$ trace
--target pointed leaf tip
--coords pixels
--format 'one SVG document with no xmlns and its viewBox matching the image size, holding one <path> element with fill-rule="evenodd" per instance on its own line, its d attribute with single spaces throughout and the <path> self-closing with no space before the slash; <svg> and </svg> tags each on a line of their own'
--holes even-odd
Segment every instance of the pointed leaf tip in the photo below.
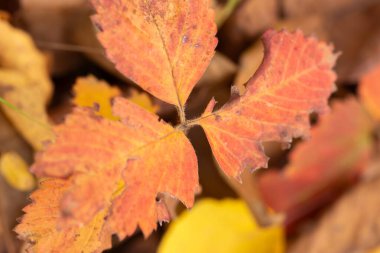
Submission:
<svg viewBox="0 0 380 253">
<path fill-rule="evenodd" d="M 255 169 L 266 166 L 268 159 L 262 149 L 262 143 L 267 141 L 290 142 L 293 138 L 308 136 L 310 127 L 309 116 L 310 112 L 325 112 L 328 108 L 328 98 L 334 89 L 336 76 L 332 70 L 337 56 L 332 51 L 332 47 L 323 42 L 319 42 L 313 38 L 307 38 L 299 31 L 291 33 L 285 31 L 277 32 L 271 29 L 264 34 L 263 39 L 265 50 L 264 60 L 258 70 L 248 82 L 246 92 L 240 97 L 231 101 L 215 112 L 207 111 L 199 122 L 205 131 L 215 157 L 218 163 L 226 174 L 236 178 L 245 168 Z"/>
</svg>

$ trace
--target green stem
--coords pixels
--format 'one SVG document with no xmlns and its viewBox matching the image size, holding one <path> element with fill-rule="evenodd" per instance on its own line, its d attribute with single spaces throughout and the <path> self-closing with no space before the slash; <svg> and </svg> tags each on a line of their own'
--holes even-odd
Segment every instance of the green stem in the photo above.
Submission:
<svg viewBox="0 0 380 253">
<path fill-rule="evenodd" d="M 216 22 L 218 27 L 221 27 L 228 18 L 232 13 L 237 6 L 240 1 L 241 0 L 228 0 L 228 1 L 222 9 L 223 10 L 218 11 L 216 17 Z"/>
<path fill-rule="evenodd" d="M 24 112 L 8 101 L 1 97 L 0 98 L 0 103 L 24 117 L 36 124 L 37 124 L 51 131 L 51 127 L 50 126 L 43 123 L 35 119 L 31 116 Z"/>
</svg>

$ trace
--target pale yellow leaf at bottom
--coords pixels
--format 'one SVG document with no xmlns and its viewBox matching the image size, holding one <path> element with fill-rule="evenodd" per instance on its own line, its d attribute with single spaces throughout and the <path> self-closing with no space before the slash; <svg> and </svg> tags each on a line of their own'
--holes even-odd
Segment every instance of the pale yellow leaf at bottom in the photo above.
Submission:
<svg viewBox="0 0 380 253">
<path fill-rule="evenodd" d="M 0 157 L 0 173 L 5 179 L 8 183 L 10 185 L 16 189 L 22 191 L 28 191 L 34 188 L 35 184 L 35 180 L 28 170 L 28 166 L 26 163 L 17 153 L 10 152 L 6 153 Z"/>
<path fill-rule="evenodd" d="M 244 202 L 240 200 L 233 200 L 229 199 L 220 201 L 209 199 L 198 201 L 193 210 L 187 211 L 171 224 L 162 241 L 159 247 L 158 253 L 208 253 L 212 252 L 223 253 L 280 253 L 285 252 L 285 243 L 283 229 L 278 226 L 266 228 L 260 228 L 254 220 L 248 208 Z"/>
</svg>

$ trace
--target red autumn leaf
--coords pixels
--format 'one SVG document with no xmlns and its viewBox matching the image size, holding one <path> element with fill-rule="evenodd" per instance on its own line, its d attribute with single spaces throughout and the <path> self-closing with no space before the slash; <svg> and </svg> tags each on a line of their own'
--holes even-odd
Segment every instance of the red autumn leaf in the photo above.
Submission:
<svg viewBox="0 0 380 253">
<path fill-rule="evenodd" d="M 199 121 L 205 131 L 216 159 L 224 172 L 231 177 L 238 177 L 244 169 L 255 169 L 267 166 L 267 158 L 262 149 L 262 142 L 270 141 L 291 142 L 292 138 L 307 136 L 309 129 L 309 113 L 314 112 L 324 112 L 328 108 L 327 100 L 334 88 L 335 75 L 331 70 L 335 63 L 336 56 L 332 54 L 332 48 L 324 43 L 318 43 L 314 38 L 306 38 L 299 30 L 294 34 L 283 32 L 268 31 L 264 35 L 265 58 L 259 69 L 249 81 L 244 95 L 228 103 L 216 112 L 211 112 L 216 102 L 212 101 Z"/>
<path fill-rule="evenodd" d="M 314 111 L 321 112 L 327 110 L 327 100 L 334 87 L 335 76 L 332 69 L 335 59 L 331 47 L 312 38 L 305 38 L 300 31 L 295 33 L 269 31 L 264 35 L 265 59 L 259 70 L 248 83 L 247 92 L 239 98 L 232 101 L 216 112 L 212 112 L 214 101 L 201 118 L 189 121 L 184 118 L 183 106 L 191 90 L 209 63 L 215 45 L 213 16 L 208 6 L 208 1 L 195 0 L 189 1 L 114 1 L 98 0 L 93 2 L 99 14 L 94 18 L 101 30 L 100 37 L 110 57 L 124 74 L 158 97 L 177 106 L 181 116 L 181 123 L 175 128 L 159 120 L 157 116 L 121 98 L 114 99 L 113 112 L 121 121 L 112 121 L 98 116 L 90 109 L 76 108 L 63 125 L 56 127 L 56 141 L 48 146 L 37 158 L 32 170 L 39 176 L 57 178 L 68 181 L 68 187 L 60 193 L 58 206 L 52 207 L 61 210 L 56 222 L 61 229 L 69 229 L 73 227 L 87 227 L 100 212 L 106 212 L 102 228 L 121 237 L 131 235 L 139 226 L 147 237 L 156 227 L 157 220 L 167 219 L 167 212 L 163 202 L 155 200 L 160 193 L 168 194 L 179 199 L 188 207 L 192 207 L 198 186 L 197 160 L 194 151 L 185 135 L 186 129 L 198 123 L 205 129 L 214 153 L 226 174 L 237 177 L 244 167 L 257 168 L 266 165 L 266 157 L 260 148 L 262 142 L 271 140 L 290 142 L 293 137 L 307 136 L 309 128 L 309 114 Z M 16 230 L 22 237 L 33 242 L 34 235 L 40 231 L 23 223 Z M 37 213 L 39 204 L 37 199 L 33 204 L 36 208 L 28 208 L 25 220 Z M 104 249 L 106 245 L 100 245 L 96 252 Z"/>
<path fill-rule="evenodd" d="M 100 210 L 107 207 L 112 199 L 120 180 L 124 181 L 126 188 L 118 197 L 113 200 L 111 213 L 107 221 L 115 232 L 124 237 L 133 233 L 139 224 L 146 236 L 156 227 L 157 218 L 156 205 L 156 197 L 158 192 L 168 193 L 182 200 L 186 206 L 192 207 L 194 199 L 194 195 L 198 187 L 197 159 L 190 143 L 182 132 L 159 120 L 157 116 L 148 112 L 126 99 L 118 98 L 114 104 L 114 115 L 121 118 L 121 122 L 112 121 L 96 116 L 89 110 L 77 108 L 75 112 L 67 117 L 65 124 L 56 128 L 57 139 L 55 143 L 51 145 L 38 157 L 31 170 L 39 176 L 63 178 L 71 176 L 73 184 L 62 199 L 61 208 L 64 215 L 86 223 Z"/>
<path fill-rule="evenodd" d="M 98 37 L 105 49 L 110 60 L 114 62 L 117 69 L 153 95 L 168 103 L 183 107 L 191 91 L 206 69 L 214 53 L 214 49 L 217 43 L 215 36 L 216 32 L 216 25 L 214 21 L 214 14 L 210 7 L 210 0 L 195 1 L 171 0 L 150 1 L 130 0 L 113 1 L 105 0 L 92 0 L 97 12 L 93 19 L 100 31 Z"/>
<path fill-rule="evenodd" d="M 373 128 L 373 123 L 361 106 L 353 97 L 342 102 L 335 102 L 332 107 L 332 112 L 320 119 L 320 123 L 312 129 L 311 135 L 311 139 L 298 145 L 290 155 L 290 161 L 282 172 L 271 171 L 264 173 L 259 182 L 264 199 L 271 207 L 277 211 L 287 213 L 288 223 L 303 216 L 319 206 L 323 205 L 328 198 L 337 194 L 340 187 L 351 180 L 364 168 L 372 149 L 371 132 Z"/>
</svg>

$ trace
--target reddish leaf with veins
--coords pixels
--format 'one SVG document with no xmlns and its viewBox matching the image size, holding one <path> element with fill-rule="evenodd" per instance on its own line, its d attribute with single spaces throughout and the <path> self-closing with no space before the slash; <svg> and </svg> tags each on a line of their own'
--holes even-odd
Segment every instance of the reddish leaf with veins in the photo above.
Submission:
<svg viewBox="0 0 380 253">
<path fill-rule="evenodd" d="M 239 177 L 243 169 L 255 169 L 267 166 L 267 159 L 262 148 L 262 142 L 269 141 L 291 142 L 292 138 L 307 136 L 309 131 L 309 113 L 314 112 L 325 112 L 328 108 L 327 99 L 335 88 L 334 83 L 336 76 L 332 70 L 336 59 L 331 47 L 312 38 L 307 38 L 299 31 L 293 34 L 283 31 L 278 33 L 272 30 L 265 33 L 263 39 L 265 50 L 265 56 L 262 64 L 253 77 L 248 81 L 246 90 L 244 95 L 228 103 L 216 112 L 212 112 L 215 102 L 210 103 L 199 123 L 204 129 L 216 159 L 223 171 L 231 177 Z"/>
<path fill-rule="evenodd" d="M 116 98 L 113 107 L 115 116 L 121 117 L 121 122 L 108 120 L 97 116 L 88 109 L 76 108 L 73 114 L 69 115 L 64 124 L 56 128 L 57 140 L 38 156 L 31 170 L 39 176 L 64 178 L 71 177 L 72 185 L 66 190 L 60 204 L 65 223 L 79 222 L 85 224 L 91 220 L 96 213 L 105 208 L 111 208 L 107 221 L 112 231 L 123 237 L 131 235 L 139 225 L 147 237 L 155 228 L 158 218 L 156 197 L 159 192 L 167 193 L 180 199 L 188 208 L 193 205 L 194 195 L 198 187 L 197 161 L 194 150 L 184 133 L 159 120 L 157 116 L 148 112 L 126 99 Z M 125 188 L 119 197 L 113 198 L 114 193 L 118 190 L 118 184 L 120 180 L 124 181 Z"/>
<path fill-rule="evenodd" d="M 332 105 L 332 113 L 325 116 L 320 119 L 320 123 L 312 129 L 311 136 L 311 140 L 305 142 L 298 145 L 290 155 L 290 162 L 282 172 L 271 171 L 266 173 L 261 177 L 259 182 L 262 194 L 266 202 L 277 211 L 286 212 L 288 217 L 288 222 L 298 219 L 310 212 L 310 208 L 314 208 L 314 210 L 339 193 L 339 189 L 355 177 L 365 166 L 371 153 L 372 147 L 372 142 L 371 133 L 373 129 L 373 122 L 356 99 L 351 98 L 341 102 L 337 102 Z M 327 194 L 323 194 L 326 189 L 330 189 Z"/>
<path fill-rule="evenodd" d="M 91 0 L 97 12 L 93 19 L 100 31 L 98 37 L 105 49 L 110 60 L 114 62 L 117 69 L 127 77 L 131 79 L 153 95 L 164 101 L 182 108 L 194 86 L 201 77 L 208 66 L 211 59 L 214 54 L 214 50 L 217 43 L 215 36 L 217 29 L 214 20 L 214 14 L 210 7 L 210 0 L 192 0 L 188 1 L 178 0 L 158 0 L 154 1 L 128 0 L 111 1 L 107 0 Z"/>
</svg>

